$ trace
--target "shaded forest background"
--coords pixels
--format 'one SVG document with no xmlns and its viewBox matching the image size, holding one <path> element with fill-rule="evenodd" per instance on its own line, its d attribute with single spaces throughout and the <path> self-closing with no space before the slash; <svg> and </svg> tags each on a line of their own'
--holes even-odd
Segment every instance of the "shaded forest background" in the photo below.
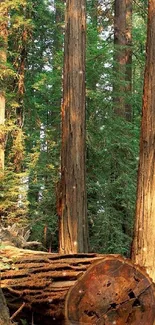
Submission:
<svg viewBox="0 0 155 325">
<path fill-rule="evenodd" d="M 40 0 L 30 1 L 9 0 L 1 3 L 1 23 L 8 22 L 7 49 L 7 64 L 0 64 L 0 87 L 5 91 L 6 105 L 6 113 L 5 128 L 1 126 L 5 131 L 5 172 L 1 177 L 0 190 L 0 218 L 3 225 L 18 223 L 23 227 L 31 228 L 31 239 L 42 241 L 45 246 L 55 252 L 58 248 L 58 218 L 56 208 L 57 185 L 60 178 L 61 115 L 63 49 L 64 27 L 64 1 L 44 1 Z M 132 52 L 132 60 L 128 65 L 131 71 L 131 80 L 125 80 L 125 73 L 123 68 L 118 69 L 118 61 L 116 45 L 114 34 L 114 1 L 107 1 L 87 0 L 87 31 L 86 76 L 86 120 L 87 138 L 86 142 L 87 150 L 87 191 L 90 251 L 102 253 L 119 253 L 129 256 L 133 230 L 139 150 L 139 131 L 141 115 L 146 32 L 147 8 L 147 1 L 138 0 L 133 2 L 132 15 L 132 42 L 129 47 Z M 129 119 L 115 108 L 124 103 L 131 118 Z M 121 46 L 121 51 L 127 50 L 127 44 Z M 126 91 L 130 81 L 133 87 Z"/>
</svg>

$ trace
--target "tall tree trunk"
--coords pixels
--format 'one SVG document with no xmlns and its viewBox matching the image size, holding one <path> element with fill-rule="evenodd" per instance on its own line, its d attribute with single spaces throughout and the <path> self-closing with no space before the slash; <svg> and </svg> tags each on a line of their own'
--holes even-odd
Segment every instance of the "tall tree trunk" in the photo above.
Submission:
<svg viewBox="0 0 155 325">
<path fill-rule="evenodd" d="M 5 88 L 4 83 L 6 67 L 7 53 L 6 55 L 7 45 L 7 15 L 6 10 L 4 10 L 2 5 L 4 4 L 4 0 L 0 0 L 0 14 L 4 13 L 3 14 L 2 19 L 0 25 L 0 72 L 1 76 L 0 91 L 0 177 L 3 176 L 4 168 L 4 156 L 5 136 L 4 127 L 5 121 Z"/>
<path fill-rule="evenodd" d="M 126 0 L 115 0 L 114 5 L 114 79 L 115 79 L 113 87 L 114 97 L 114 110 L 116 114 L 122 117 L 126 116 L 125 115 L 125 106 L 124 91 L 125 87 L 124 83 L 125 77 L 126 55 L 125 47 L 126 43 Z"/>
<path fill-rule="evenodd" d="M 125 81 L 126 87 L 125 91 L 126 95 L 125 108 L 125 115 L 127 120 L 130 121 L 132 120 L 132 106 L 130 98 L 131 98 L 132 90 L 132 0 L 126 0 L 126 70 Z"/>
<path fill-rule="evenodd" d="M 60 235 L 59 239 L 60 245 L 60 252 L 63 253 L 87 252 L 88 248 L 88 234 L 86 204 L 86 190 L 85 159 L 85 49 L 86 27 L 86 16 L 85 9 L 86 5 L 85 0 L 68 0 L 66 3 L 66 25 L 65 38 L 64 61 L 63 88 L 62 121 L 62 140 L 61 163 L 61 177 L 59 205 L 60 225 Z"/>
<path fill-rule="evenodd" d="M 14 134 L 14 149 L 15 147 L 14 154 L 14 171 L 18 173 L 22 171 L 23 155 L 23 130 L 22 130 L 24 118 L 23 113 L 23 104 L 24 106 L 23 100 L 25 89 L 24 83 L 25 73 L 25 66 L 27 54 L 26 45 L 28 36 L 26 27 L 24 27 L 22 32 L 21 39 L 21 49 L 19 55 L 18 77 L 18 83 L 17 81 L 18 91 L 17 96 L 18 106 L 16 110 L 16 122 L 17 126 L 15 131 Z"/>
<path fill-rule="evenodd" d="M 19 106 L 16 112 L 17 116 L 17 125 L 20 127 L 18 128 L 22 128 L 23 124 L 23 98 L 25 90 L 24 82 L 25 74 L 25 65 L 27 54 L 26 45 L 28 37 L 26 27 L 24 27 L 21 37 L 21 44 L 20 61 L 18 69 L 18 102 Z"/>
<path fill-rule="evenodd" d="M 53 62 L 52 62 L 54 81 L 53 79 L 52 94 L 53 92 L 52 99 L 53 97 L 52 104 L 52 111 L 49 111 L 49 115 L 51 116 L 52 126 L 53 127 L 55 128 L 56 132 L 56 141 L 58 141 L 57 137 L 59 137 L 60 133 L 60 118 L 59 114 L 61 105 L 62 94 L 61 90 L 62 88 L 61 84 L 62 78 L 62 63 L 63 41 L 63 29 L 62 25 L 64 24 L 64 11 L 65 9 L 64 0 L 56 0 L 54 1 L 55 11 L 55 26 L 53 36 L 53 50 L 52 54 Z M 59 88 L 58 86 L 59 83 Z"/>
<path fill-rule="evenodd" d="M 137 194 L 136 211 L 136 215 L 133 246 L 132 249 L 132 259 L 137 263 L 146 267 L 147 271 L 151 278 L 155 281 L 155 49 L 155 0 L 149 0 L 148 21 L 147 44 L 147 54 L 144 84 L 143 103 L 140 144 L 140 156 L 138 176 Z"/>
<path fill-rule="evenodd" d="M 132 109 L 130 99 L 132 88 L 132 46 L 131 48 L 132 42 L 132 0 L 115 0 L 114 9 L 114 77 L 115 79 L 113 87 L 114 97 L 114 110 L 116 114 L 120 116 L 125 118 L 130 121 L 132 116 Z"/>
</svg>

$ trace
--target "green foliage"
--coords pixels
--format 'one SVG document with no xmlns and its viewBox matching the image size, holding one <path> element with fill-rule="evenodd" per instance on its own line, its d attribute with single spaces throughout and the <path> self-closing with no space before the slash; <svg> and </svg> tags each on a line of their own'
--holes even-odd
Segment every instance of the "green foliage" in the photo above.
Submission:
<svg viewBox="0 0 155 325">
<path fill-rule="evenodd" d="M 54 1 L 54 6 L 48 1 L 39 0 L 31 1 L 7 0 L 2 5 L 9 12 L 7 62 L 5 69 L 6 107 L 6 153 L 5 176 L 0 187 L 0 216 L 5 224 L 16 222 L 29 225 L 31 229 L 31 238 L 43 242 L 48 248 L 52 245 L 52 250 L 57 250 L 58 244 L 58 219 L 56 211 L 56 189 L 60 174 L 60 112 L 62 93 L 63 39 L 64 29 L 64 3 L 59 0 Z M 133 122 L 128 122 L 113 113 L 113 82 L 120 82 L 113 69 L 113 1 L 109 1 L 107 5 L 103 5 L 99 0 L 88 0 L 87 5 L 87 38 L 86 83 L 87 149 L 87 186 L 90 250 L 107 253 L 121 253 L 128 256 L 132 237 L 135 200 L 139 134 L 139 127 L 142 99 L 143 77 L 145 58 L 146 21 L 146 8 L 139 0 L 133 9 L 133 31 L 132 94 L 122 94 L 132 105 L 133 113 Z M 21 68 L 23 62 L 24 68 L 23 93 L 19 91 L 21 79 Z"/>
<path fill-rule="evenodd" d="M 144 77 L 145 53 L 147 52 L 145 51 L 146 45 L 146 15 L 143 17 L 140 13 L 136 11 L 133 15 L 133 60 L 132 64 L 133 74 L 133 91 L 132 100 L 134 111 L 134 117 L 138 120 L 141 112 L 142 100 L 143 83 Z"/>
<path fill-rule="evenodd" d="M 100 126 L 96 126 L 100 131 L 97 138 L 93 137 L 95 132 L 94 125 L 90 125 L 88 146 L 89 158 L 88 165 L 90 172 L 88 175 L 90 180 L 88 178 L 88 203 L 90 227 L 90 232 L 91 246 L 93 251 L 99 251 L 103 253 L 120 253 L 128 255 L 132 238 L 133 221 L 136 192 L 136 182 L 138 151 L 138 128 L 133 128 L 132 124 L 128 123 L 123 119 L 117 117 L 112 114 L 101 122 Z"/>
<path fill-rule="evenodd" d="M 87 30 L 88 47 L 87 48 L 87 86 L 87 185 L 88 207 L 90 238 L 90 244 L 91 250 L 106 253 L 120 253 L 129 256 L 132 238 L 136 193 L 136 188 L 139 144 L 139 125 L 142 102 L 142 86 L 145 57 L 145 52 L 139 52 L 140 43 L 145 49 L 146 27 L 146 22 L 139 12 L 135 11 L 133 14 L 133 58 L 133 92 L 129 94 L 123 94 L 124 99 L 132 104 L 133 116 L 132 123 L 114 114 L 113 109 L 113 82 L 120 83 L 119 76 L 115 74 L 113 67 L 113 38 L 109 37 L 110 33 L 101 35 L 100 31 L 92 24 L 91 17 Z M 98 22 L 104 13 L 104 9 L 98 13 Z M 144 27 L 142 32 L 141 26 L 142 22 Z M 110 26 L 108 13 L 107 21 Z M 119 97 L 120 93 L 116 95 Z"/>
</svg>

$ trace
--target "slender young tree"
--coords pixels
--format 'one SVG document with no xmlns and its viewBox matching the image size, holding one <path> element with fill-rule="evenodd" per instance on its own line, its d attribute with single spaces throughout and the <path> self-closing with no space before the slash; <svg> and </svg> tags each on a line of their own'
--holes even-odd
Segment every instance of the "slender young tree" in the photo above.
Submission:
<svg viewBox="0 0 155 325">
<path fill-rule="evenodd" d="M 134 262 L 146 267 L 148 273 L 155 282 L 155 216 L 155 165 L 155 94 L 155 50 L 154 52 L 155 44 L 155 0 L 149 0 L 148 17 L 147 46 L 147 54 L 144 80 L 143 101 L 140 146 L 140 156 L 138 176 L 137 194 L 135 227 L 132 251 L 132 258 Z"/>
<path fill-rule="evenodd" d="M 0 176 L 4 175 L 3 174 L 4 168 L 4 155 L 5 135 L 4 128 L 5 118 L 5 90 L 4 83 L 6 67 L 7 53 L 6 55 L 7 45 L 7 14 L 5 9 L 4 11 L 3 5 L 5 1 L 4 0 L 0 0 L 0 11 L 1 15 L 0 24 L 0 72 L 1 76 L 0 89 Z"/>
<path fill-rule="evenodd" d="M 7 13 L 2 6 L 3 5 L 5 1 L 4 0 L 0 0 L 0 12 L 1 16 L 0 21 L 0 73 L 1 77 L 0 90 L 0 178 L 3 176 L 4 172 L 4 155 L 5 135 L 4 129 L 5 119 L 5 96 L 4 81 L 6 68 L 7 52 Z M 8 310 L 4 296 L 2 291 L 0 288 L 0 324 L 3 325 L 11 325 Z"/>
<path fill-rule="evenodd" d="M 88 231 L 87 226 L 86 191 L 85 158 L 85 74 L 85 54 L 86 22 L 86 12 L 85 14 L 86 5 L 85 0 L 67 0 L 66 5 L 66 24 L 65 37 L 64 60 L 63 85 L 62 123 L 62 140 L 61 163 L 61 175 L 59 204 L 60 226 L 60 237 L 59 235 L 60 249 L 60 253 L 67 253 L 88 252 Z"/>
</svg>

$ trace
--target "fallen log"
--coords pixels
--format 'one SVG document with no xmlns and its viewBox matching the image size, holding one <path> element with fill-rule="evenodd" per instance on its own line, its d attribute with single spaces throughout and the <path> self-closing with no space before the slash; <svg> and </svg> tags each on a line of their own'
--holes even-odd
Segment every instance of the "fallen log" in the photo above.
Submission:
<svg viewBox="0 0 155 325">
<path fill-rule="evenodd" d="M 0 251 L 1 286 L 3 290 L 11 316 L 17 311 L 20 310 L 20 311 L 13 320 L 18 321 L 21 319 L 26 319 L 31 323 L 33 317 L 34 324 L 40 325 L 63 324 L 64 320 L 64 304 L 66 295 L 70 287 L 74 285 L 77 280 L 88 268 L 94 262 L 102 259 L 105 255 L 93 254 L 86 254 L 64 255 L 55 254 L 37 251 L 27 250 L 20 249 L 12 246 L 4 246 Z"/>
<path fill-rule="evenodd" d="M 112 310 L 115 314 L 115 309 L 119 309 L 117 306 L 123 302 L 122 308 L 126 308 L 125 299 L 128 298 L 130 306 L 135 303 L 134 309 L 140 300 L 139 293 L 143 298 L 144 309 L 147 302 L 152 309 L 152 314 L 149 308 L 149 316 L 151 321 L 154 317 L 155 303 L 154 288 L 152 283 L 143 270 L 134 265 L 129 261 L 120 257 L 119 255 L 111 255 L 111 256 L 95 254 L 85 254 L 63 255 L 21 249 L 10 246 L 4 246 L 0 251 L 1 285 L 13 320 L 18 321 L 21 319 L 25 319 L 30 323 L 38 325 L 65 324 L 65 301 L 68 290 L 75 287 L 74 294 L 77 290 L 77 285 L 82 282 L 86 274 L 86 293 L 85 297 L 87 297 L 87 287 L 92 288 L 87 299 L 82 302 L 87 302 L 83 312 L 86 316 L 86 324 L 104 324 L 108 325 L 113 323 L 95 322 L 94 314 L 95 312 L 100 315 L 98 309 L 98 304 L 102 305 L 103 296 L 106 301 L 106 303 Z M 66 314 L 69 324 L 79 324 L 84 321 L 81 317 L 78 321 L 77 318 L 76 307 L 73 307 L 74 318 L 70 312 L 70 307 L 75 306 L 76 298 L 70 292 L 66 307 L 69 311 Z M 94 273 L 93 262 L 96 268 L 99 262 L 104 263 L 104 268 L 98 273 Z M 93 305 L 93 310 L 89 308 L 92 302 L 92 295 L 97 303 Z M 113 300 L 116 292 L 120 300 Z M 104 294 L 102 288 L 106 282 L 106 289 Z M 101 294 L 98 290 L 98 285 L 101 286 Z M 153 325 L 150 321 L 144 325 Z M 118 323 L 113 324 L 121 325 L 127 323 Z M 108 263 L 110 258 L 112 266 Z M 104 278 L 104 272 L 106 276 L 106 281 Z M 77 301 L 83 297 L 77 298 Z M 139 289 L 143 291 L 135 291 Z M 92 318 L 93 322 L 89 322 Z M 138 325 L 142 323 L 134 323 Z M 99 320 L 97 315 L 97 322 Z M 127 284 L 130 284 L 128 288 Z M 82 307 L 80 309 L 82 313 Z"/>
<path fill-rule="evenodd" d="M 113 325 L 111 324 L 124 325 L 126 324 L 131 325 L 153 325 L 155 320 L 155 296 L 154 287 L 151 281 L 143 269 L 120 257 L 108 256 L 91 266 L 69 291 L 66 298 L 65 308 L 66 320 L 67 324 Z"/>
</svg>

